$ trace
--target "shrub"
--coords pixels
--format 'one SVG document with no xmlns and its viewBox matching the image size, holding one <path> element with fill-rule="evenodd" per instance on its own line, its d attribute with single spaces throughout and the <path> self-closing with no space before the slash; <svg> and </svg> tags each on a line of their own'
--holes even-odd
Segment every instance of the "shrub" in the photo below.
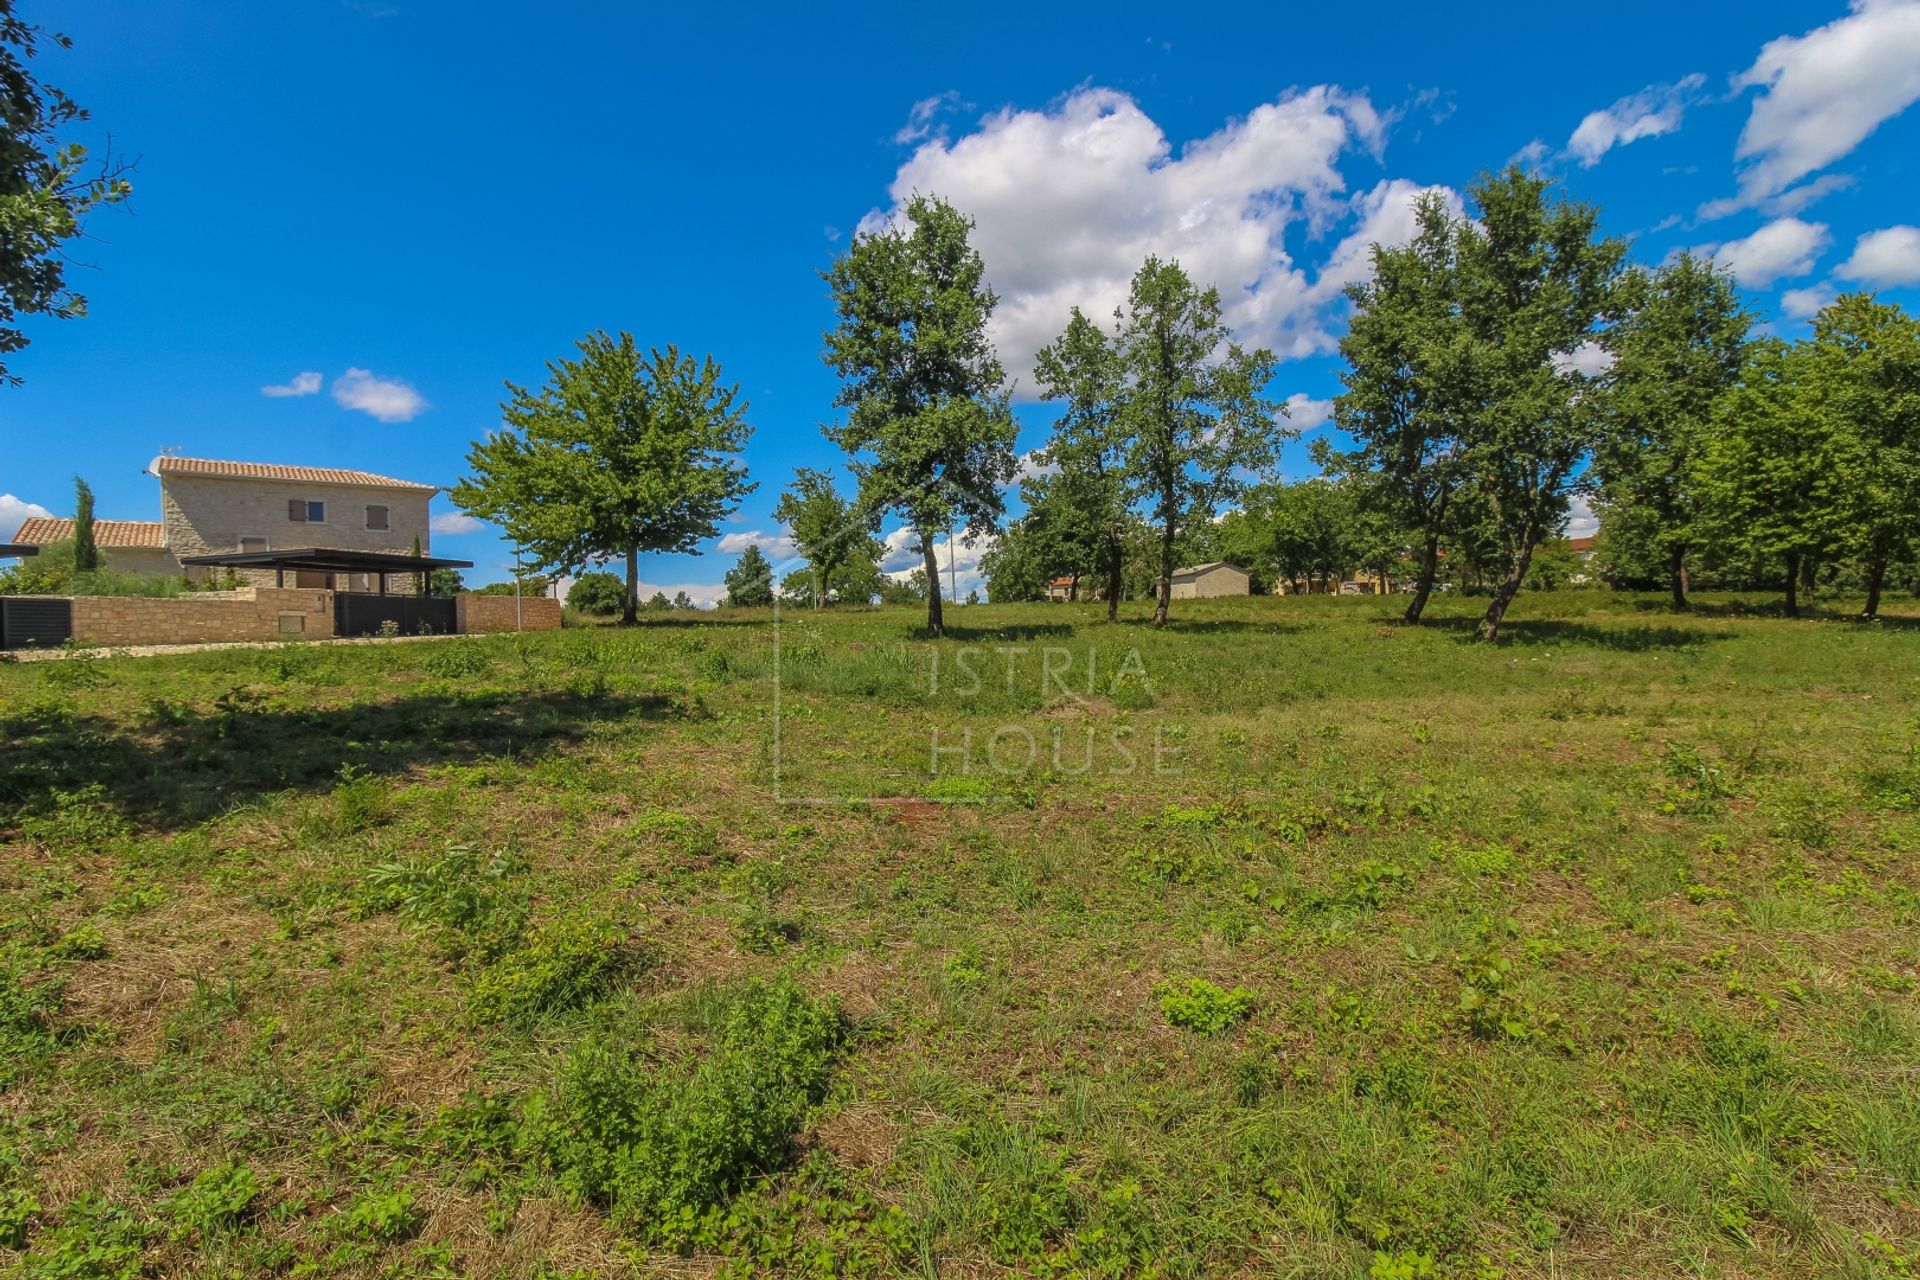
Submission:
<svg viewBox="0 0 1920 1280">
<path fill-rule="evenodd" d="M 528 1127 L 570 1194 L 607 1207 L 619 1222 L 657 1236 L 683 1235 L 751 1175 L 779 1168 L 789 1160 L 793 1138 L 825 1091 L 830 1067 L 843 1035 L 836 1006 L 810 997 L 788 977 L 772 983 L 747 985 L 730 995 L 710 1052 L 690 1062 L 657 1070 L 605 1041 L 588 1041 L 569 1054 L 553 1094 L 535 1101 Z"/>
<path fill-rule="evenodd" d="M 603 993 L 614 981 L 637 966 L 642 956 L 629 928 L 606 917 L 572 916 L 549 920 L 521 945 L 480 969 L 471 984 L 469 1002 L 473 1014 L 482 1020 L 527 1023 L 574 1007 Z"/>
<path fill-rule="evenodd" d="M 346 1209 L 341 1218 L 341 1227 L 350 1236 L 363 1240 L 395 1242 L 407 1239 L 418 1232 L 423 1216 L 416 1210 L 413 1192 L 403 1188 L 383 1191 L 371 1191 L 359 1197 Z"/>
<path fill-rule="evenodd" d="M 490 670 L 493 664 L 484 647 L 469 640 L 430 646 L 422 665 L 428 674 L 445 679 L 454 679 L 478 675 Z"/>
<path fill-rule="evenodd" d="M 91 922 L 83 922 L 55 942 L 49 949 L 49 954 L 59 959 L 84 960 L 96 960 L 105 958 L 108 953 L 107 942 L 101 930 Z"/>
<path fill-rule="evenodd" d="M 580 575 L 569 589 L 566 601 L 568 607 L 585 614 L 608 615 L 622 612 L 626 594 L 624 582 L 612 572 L 590 571 Z"/>
<path fill-rule="evenodd" d="M 1170 1024 L 1204 1034 L 1217 1034 L 1251 1015 L 1254 1005 L 1253 993 L 1240 986 L 1228 992 L 1204 979 L 1188 980 L 1183 988 L 1171 983 L 1163 983 L 1155 989 L 1164 1015 Z"/>
</svg>

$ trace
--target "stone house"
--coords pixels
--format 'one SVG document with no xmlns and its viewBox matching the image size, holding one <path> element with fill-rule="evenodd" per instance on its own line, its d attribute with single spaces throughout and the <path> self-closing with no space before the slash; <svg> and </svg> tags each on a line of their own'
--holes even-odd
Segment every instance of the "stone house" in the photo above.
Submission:
<svg viewBox="0 0 1920 1280">
<path fill-rule="evenodd" d="M 163 576 L 180 574 L 181 566 L 164 544 L 164 529 L 160 522 L 95 519 L 94 538 L 106 568 L 114 571 Z M 74 535 L 73 519 L 56 517 L 31 517 L 21 525 L 12 541 L 36 548 L 70 540 Z"/>
<path fill-rule="evenodd" d="M 200 459 L 162 455 L 152 460 L 147 471 L 160 481 L 162 519 L 158 522 L 96 520 L 96 537 L 110 568 L 168 575 L 183 573 L 180 556 L 314 548 L 404 554 L 430 550 L 429 501 L 438 487 L 350 469 Z M 375 574 L 334 574 L 302 571 L 288 587 L 373 591 Z M 15 540 L 41 545 L 72 536 L 71 520 L 29 520 Z M 269 587 L 276 585 L 273 569 L 235 569 L 241 583 Z M 411 574 L 391 577 L 388 591 L 412 591 Z M 189 565 L 184 571 L 195 580 L 224 571 Z"/>
<path fill-rule="evenodd" d="M 1175 569 L 1171 577 L 1171 598 L 1178 599 L 1210 598 L 1229 596 L 1245 596 L 1251 594 L 1250 575 L 1246 570 L 1227 562 L 1211 562 L 1203 564 Z"/>
</svg>

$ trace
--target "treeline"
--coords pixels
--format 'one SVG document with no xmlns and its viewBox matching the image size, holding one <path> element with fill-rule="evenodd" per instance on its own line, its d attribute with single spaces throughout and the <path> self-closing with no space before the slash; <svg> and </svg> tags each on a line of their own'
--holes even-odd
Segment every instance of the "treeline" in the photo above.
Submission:
<svg viewBox="0 0 1920 1280">
<path fill-rule="evenodd" d="M 1062 576 L 1109 600 L 1151 594 L 1157 624 L 1168 618 L 1172 569 L 1184 562 L 1233 558 L 1272 583 L 1325 583 L 1357 570 L 1408 589 L 1407 620 L 1418 621 L 1436 584 L 1484 585 L 1490 598 L 1479 632 L 1491 639 L 1522 586 L 1571 576 L 1561 538 L 1573 500 L 1587 494 L 1603 517 L 1604 571 L 1620 582 L 1666 581 L 1679 608 L 1697 571 L 1717 583 L 1782 583 L 1794 608 L 1803 584 L 1859 580 L 1874 612 L 1886 583 L 1913 578 L 1920 517 L 1920 336 L 1904 311 L 1860 293 L 1837 300 L 1800 344 L 1759 336 L 1728 274 L 1685 253 L 1653 268 L 1630 263 L 1624 242 L 1599 234 L 1596 208 L 1552 196 L 1549 182 L 1512 167 L 1471 187 L 1469 214 L 1425 195 L 1408 245 L 1373 248 L 1371 279 L 1354 287 L 1335 420 L 1353 447 L 1315 449 L 1323 477 L 1290 486 L 1269 478 L 1291 426 L 1270 392 L 1275 356 L 1237 343 L 1216 290 L 1195 284 L 1177 263 L 1148 257 L 1109 324 L 1072 310 L 1036 362 L 1039 390 L 1060 412 L 1020 487 L 1026 511 L 1002 532 L 1005 492 L 1021 469 L 1008 381 L 987 333 L 996 302 L 963 215 L 936 197 L 915 197 L 901 222 L 859 236 L 825 274 L 837 314 L 822 357 L 839 378 L 842 420 L 824 432 L 845 453 L 855 492 L 840 495 L 829 473 L 803 467 L 775 507 L 803 562 L 777 588 L 808 603 L 909 597 L 926 601 L 930 633 L 942 631 L 938 539 L 998 537 L 984 564 L 992 598 L 1033 598 Z M 638 614 L 638 554 L 693 551 L 755 486 L 737 460 L 749 434 L 746 404 L 714 363 L 596 333 L 535 392 L 511 386 L 502 431 L 475 445 L 455 503 L 501 526 L 549 572 L 624 558 L 623 614 Z M 911 529 L 923 565 L 910 585 L 880 573 L 879 529 L 889 516 Z M 771 600 L 774 571 L 745 559 L 728 578 L 731 600 Z"/>
</svg>

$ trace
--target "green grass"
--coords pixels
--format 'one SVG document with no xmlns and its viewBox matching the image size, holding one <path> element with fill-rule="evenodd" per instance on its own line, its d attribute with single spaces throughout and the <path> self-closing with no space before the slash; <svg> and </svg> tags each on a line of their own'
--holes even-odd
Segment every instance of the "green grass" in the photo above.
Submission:
<svg viewBox="0 0 1920 1280">
<path fill-rule="evenodd" d="M 1097 606 L 959 607 L 950 639 L 928 644 L 911 609 L 785 614 L 776 733 L 769 615 L 727 612 L 533 636 L 0 665 L 0 1272 L 24 1275 L 723 1275 L 1914 1276 L 1920 1252 L 1920 606 L 1900 601 L 1884 623 L 1782 618 L 1763 601 L 1710 598 L 1691 615 L 1601 592 L 1524 596 L 1502 644 L 1470 644 L 1474 601 L 1439 600 L 1431 626 L 1400 626 L 1392 600 L 1304 598 L 1183 602 L 1161 632 L 1133 605 L 1110 627 Z"/>
</svg>

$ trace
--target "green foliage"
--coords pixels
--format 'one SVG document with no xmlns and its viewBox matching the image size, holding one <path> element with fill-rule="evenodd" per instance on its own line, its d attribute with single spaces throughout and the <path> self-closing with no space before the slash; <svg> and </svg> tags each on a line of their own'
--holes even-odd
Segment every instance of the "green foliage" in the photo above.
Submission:
<svg viewBox="0 0 1920 1280">
<path fill-rule="evenodd" d="M 42 1231 L 34 1238 L 18 1273 L 22 1280 L 139 1280 L 144 1271 L 143 1262 L 153 1229 L 134 1210 L 89 1191 L 63 1211 L 57 1226 Z"/>
<path fill-rule="evenodd" d="M 836 598 L 865 604 L 877 587 L 877 564 L 885 548 L 872 536 L 880 512 L 840 497 L 830 473 L 801 467 L 775 507 L 774 517 L 790 530 L 796 550 L 808 561 L 806 571 L 789 579 L 788 593 L 801 595 L 817 609 Z M 771 592 L 771 566 L 768 566 L 768 591 Z"/>
<path fill-rule="evenodd" d="M 1184 987 L 1170 982 L 1155 987 L 1162 1013 L 1170 1024 L 1206 1035 L 1221 1033 L 1251 1015 L 1255 1004 L 1253 993 L 1242 987 L 1225 990 L 1204 979 L 1189 979 Z"/>
<path fill-rule="evenodd" d="M 630 927 L 606 916 L 571 914 L 547 920 L 533 929 L 522 944 L 484 966 L 471 980 L 469 1004 L 476 1018 L 523 1024 L 573 1008 L 599 996 L 641 964 L 645 955 Z"/>
<path fill-rule="evenodd" d="M 69 50 L 70 39 L 15 16 L 11 1 L 0 6 L 0 120 L 5 122 L 0 148 L 6 170 L 0 178 L 0 223 L 7 231 L 0 243 L 0 357 L 22 351 L 30 341 L 14 321 L 25 314 L 70 319 L 86 314 L 86 299 L 67 287 L 66 271 L 71 259 L 63 246 L 82 234 L 82 221 L 92 209 L 124 200 L 132 193 L 126 166 L 112 160 L 90 167 L 85 146 L 61 139 L 63 134 L 88 118 L 86 112 L 62 91 L 37 80 L 30 72 L 31 61 L 47 49 Z M 0 384 L 17 384 L 21 379 L 0 362 Z"/>
<path fill-rule="evenodd" d="M 536 1138 L 567 1192 L 607 1207 L 622 1225 L 662 1239 L 682 1238 L 750 1176 L 785 1165 L 795 1136 L 822 1094 L 843 1033 L 834 1005 L 813 999 L 788 978 L 744 985 L 730 992 L 706 1053 L 669 1067 L 652 1067 L 615 1042 L 591 1039 L 568 1054 L 554 1092 L 532 1112 Z"/>
<path fill-rule="evenodd" d="M 459 641 L 428 646 L 428 652 L 422 662 L 422 669 L 439 678 L 451 680 L 460 680 L 483 674 L 491 670 L 494 664 L 486 649 L 477 644 Z"/>
<path fill-rule="evenodd" d="M 915 195 L 907 204 L 904 223 L 860 234 L 825 274 L 834 298 L 838 325 L 826 335 L 825 361 L 843 381 L 834 403 L 848 411 L 847 422 L 826 432 L 849 456 L 859 483 L 858 510 L 868 519 L 888 510 L 897 511 L 920 538 L 930 576 L 935 572 L 934 538 L 953 526 L 974 537 L 991 533 L 1003 509 L 1002 487 L 1014 476 L 1016 429 L 1003 372 L 986 331 L 997 300 L 984 278 L 984 263 L 969 241 L 972 222 L 938 197 Z M 937 636 L 943 627 L 940 592 L 927 594 L 929 631 Z"/>
<path fill-rule="evenodd" d="M 190 1186 L 161 1205 L 162 1212 L 174 1221 L 176 1237 L 196 1233 L 204 1236 L 239 1225 L 252 1213 L 260 1191 L 256 1176 L 244 1164 L 230 1163 L 209 1168 L 198 1174 Z"/>
<path fill-rule="evenodd" d="M 77 575 L 90 574 L 101 568 L 100 552 L 95 538 L 94 497 L 90 487 L 83 478 L 76 476 L 74 480 L 75 496 L 73 523 L 73 567 Z"/>
<path fill-rule="evenodd" d="M 773 604 L 772 566 L 758 546 L 750 543 L 734 567 L 725 573 L 724 582 L 727 589 L 726 603 L 735 607 L 763 607 Z"/>
<path fill-rule="evenodd" d="M 96 960 L 105 958 L 108 953 L 108 946 L 104 935 L 95 923 L 89 921 L 81 923 L 58 939 L 47 951 L 54 958 L 72 960 Z"/>
<path fill-rule="evenodd" d="M 500 409 L 505 429 L 473 444 L 467 461 L 472 470 L 449 494 L 460 509 L 500 525 L 515 543 L 531 552 L 542 569 L 575 573 L 594 561 L 616 555 L 628 558 L 627 617 L 633 620 L 634 557 L 643 552 L 688 552 L 717 533 L 718 523 L 752 487 L 742 465 L 733 461 L 751 432 L 737 385 L 723 385 L 720 367 L 710 356 L 699 362 L 670 345 L 643 354 L 631 335 L 596 332 L 578 341 L 579 359 L 549 362 L 549 381 L 538 393 L 508 383 L 509 399 Z"/>
<path fill-rule="evenodd" d="M 582 613 L 593 615 L 609 615 L 621 612 L 626 598 L 626 589 L 620 578 L 611 573 L 597 570 L 582 573 L 574 581 L 567 594 L 566 603 L 568 607 Z"/>
<path fill-rule="evenodd" d="M 407 1188 L 384 1188 L 368 1191 L 355 1198 L 342 1213 L 340 1221 L 341 1229 L 345 1234 L 361 1240 L 390 1243 L 406 1240 L 417 1234 L 424 1221 L 424 1215 L 416 1206 L 416 1195 Z"/>
</svg>

